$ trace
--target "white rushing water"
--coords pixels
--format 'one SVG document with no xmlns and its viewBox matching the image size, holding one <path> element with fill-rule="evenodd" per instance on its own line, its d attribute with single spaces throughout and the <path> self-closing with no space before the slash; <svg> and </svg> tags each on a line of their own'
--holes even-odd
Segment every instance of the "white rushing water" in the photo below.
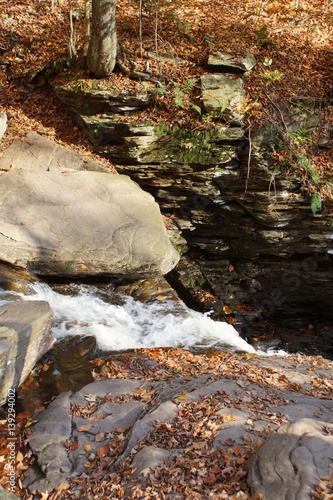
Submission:
<svg viewBox="0 0 333 500">
<path fill-rule="evenodd" d="M 250 352 L 255 352 L 254 348 L 241 338 L 234 327 L 224 322 L 213 321 L 208 315 L 191 310 L 183 303 L 170 300 L 158 301 L 151 303 L 142 303 L 126 296 L 122 296 L 122 305 L 115 305 L 101 299 L 98 295 L 98 290 L 92 286 L 80 286 L 78 294 L 74 296 L 59 294 L 45 283 L 36 283 L 31 286 L 31 296 L 12 292 L 0 292 L 0 305 L 14 299 L 33 300 L 47 300 L 55 313 L 55 320 L 52 329 L 54 334 L 57 339 L 72 335 L 95 335 L 99 349 L 107 351 L 116 351 L 135 348 L 156 347 L 181 347 L 189 349 L 203 347 L 218 347 L 227 346 L 233 349 Z"/>
</svg>

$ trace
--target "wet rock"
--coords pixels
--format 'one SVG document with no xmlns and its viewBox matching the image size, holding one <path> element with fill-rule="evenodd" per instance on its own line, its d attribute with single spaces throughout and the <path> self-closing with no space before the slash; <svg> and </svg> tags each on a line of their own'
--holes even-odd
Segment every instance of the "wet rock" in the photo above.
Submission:
<svg viewBox="0 0 333 500">
<path fill-rule="evenodd" d="M 53 319 L 53 313 L 48 303 L 43 301 L 24 301 L 20 302 L 9 303 L 0 307 L 0 378 L 1 382 L 0 389 L 0 405 L 4 404 L 7 399 L 9 389 L 14 389 L 21 385 L 28 376 L 35 364 L 52 346 L 55 340 L 51 331 L 51 323 Z"/>
<path fill-rule="evenodd" d="M 175 300 L 179 300 L 179 299 L 176 293 L 166 280 L 163 278 L 157 278 L 150 280 L 142 280 L 134 282 L 124 285 L 120 285 L 116 287 L 116 292 L 126 295 L 132 296 L 136 300 L 138 300 L 142 302 L 147 301 L 152 302 L 150 301 L 158 300 L 160 301 L 168 299 Z"/>
<path fill-rule="evenodd" d="M 28 269 L 37 274 L 65 276 L 108 275 L 138 278 L 166 274 L 177 264 L 178 256 L 166 234 L 159 208 L 150 195 L 144 192 L 127 177 L 118 175 L 95 172 L 75 172 L 59 174 L 45 171 L 19 170 L 1 174 L 2 205 L 0 209 L 1 217 L 1 242 L 0 258 L 5 261 Z"/>
<path fill-rule="evenodd" d="M 0 262 L 0 287 L 7 291 L 11 291 L 20 292 L 24 293 L 26 290 L 29 284 L 39 280 L 38 278 L 32 274 L 28 273 L 26 270 L 17 268 Z"/>
<path fill-rule="evenodd" d="M 311 493 L 319 477 L 326 477 L 329 473 L 329 463 L 333 450 L 333 436 L 324 431 L 328 424 L 332 424 L 333 419 L 324 421 L 320 419 L 316 420 L 308 418 L 302 418 L 279 427 L 276 433 L 271 435 L 265 443 L 255 451 L 248 463 L 248 481 L 252 494 L 258 493 L 263 495 L 263 500 L 271 498 L 278 500 L 287 498 L 291 500 L 312 498 Z"/>
</svg>

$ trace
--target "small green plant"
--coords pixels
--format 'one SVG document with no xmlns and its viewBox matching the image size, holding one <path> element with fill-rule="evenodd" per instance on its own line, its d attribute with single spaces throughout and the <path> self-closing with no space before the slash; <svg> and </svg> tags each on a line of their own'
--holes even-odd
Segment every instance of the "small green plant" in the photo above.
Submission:
<svg viewBox="0 0 333 500">
<path fill-rule="evenodd" d="M 275 71 L 265 71 L 264 73 L 260 73 L 260 77 L 264 79 L 266 82 L 266 86 L 267 86 L 275 82 L 281 80 L 279 79 L 283 78 L 284 74 L 279 72 L 278 70 L 273 70 Z"/>
<path fill-rule="evenodd" d="M 302 143 L 306 143 L 310 142 L 310 133 L 309 129 L 304 128 L 300 128 L 292 132 L 287 132 L 287 137 L 293 138 L 292 139 L 292 140 L 295 146 L 298 146 L 302 144 Z"/>
<path fill-rule="evenodd" d="M 309 174 L 312 181 L 317 184 L 320 182 L 320 178 L 317 172 L 307 157 L 305 153 L 301 153 L 303 154 L 298 155 L 296 159 L 297 163 L 301 169 L 305 171 Z"/>
<path fill-rule="evenodd" d="M 259 44 L 263 47 L 264 47 L 275 44 L 273 42 L 273 41 L 268 38 L 267 37 L 267 27 L 268 26 L 264 25 L 258 30 L 257 35 L 257 40 Z"/>
<path fill-rule="evenodd" d="M 185 110 L 191 108 L 195 110 L 199 114 L 201 114 L 201 108 L 194 103 L 188 100 L 188 96 L 194 88 L 197 82 L 197 79 L 188 79 L 184 87 L 180 88 L 179 85 L 174 82 L 170 82 L 169 86 L 171 86 L 173 91 L 174 101 L 176 105 Z M 158 87 L 151 90 L 154 95 L 164 96 L 168 94 L 170 90 L 169 91 L 163 87 Z M 142 82 L 143 86 L 146 90 L 150 88 L 149 84 L 146 82 Z"/>
<path fill-rule="evenodd" d="M 265 59 L 263 63 L 264 66 L 266 67 L 270 67 L 272 64 L 272 59 L 268 57 L 265 57 Z"/>
<path fill-rule="evenodd" d="M 190 31 L 190 25 L 188 22 L 184 22 L 184 24 L 182 21 L 178 19 L 178 23 L 180 30 L 182 30 L 187 36 L 188 40 L 192 43 L 194 39 L 194 37 L 192 33 Z"/>
<path fill-rule="evenodd" d="M 303 154 L 298 155 L 296 159 L 298 165 L 301 169 L 306 171 L 310 176 L 311 180 L 316 184 L 323 184 L 316 170 L 313 166 L 310 161 L 307 157 L 305 153 L 301 153 Z M 318 210 L 321 210 L 322 206 L 322 201 L 320 193 L 316 192 L 312 195 L 310 205 L 312 213 L 315 215 Z M 327 180 L 323 182 L 327 185 Z"/>
<path fill-rule="evenodd" d="M 316 193 L 313 194 L 311 200 L 311 210 L 313 214 L 314 216 L 318 210 L 321 210 L 322 206 L 322 200 L 320 194 L 316 192 Z"/>
</svg>

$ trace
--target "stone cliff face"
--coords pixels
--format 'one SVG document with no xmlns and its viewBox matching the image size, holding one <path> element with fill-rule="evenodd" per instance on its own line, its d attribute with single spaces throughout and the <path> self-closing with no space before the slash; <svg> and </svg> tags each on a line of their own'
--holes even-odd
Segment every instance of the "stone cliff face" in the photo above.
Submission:
<svg viewBox="0 0 333 500">
<path fill-rule="evenodd" d="M 333 221 L 331 216 L 323 213 L 313 215 L 310 209 L 310 200 L 303 192 L 304 181 L 300 175 L 288 176 L 270 167 L 270 155 L 279 138 L 273 127 L 252 131 L 250 138 L 242 127 L 243 120 L 239 115 L 239 99 L 245 97 L 241 85 L 235 85 L 241 93 L 240 97 L 230 97 L 228 115 L 236 113 L 231 127 L 220 125 L 207 131 L 188 131 L 175 127 L 117 123 L 117 116 L 107 113 L 96 116 L 93 103 L 90 113 L 88 104 L 82 113 L 81 97 L 76 107 L 72 94 L 67 98 L 62 89 L 59 98 L 68 104 L 78 122 L 101 154 L 118 164 L 117 172 L 127 174 L 155 198 L 168 221 L 168 228 L 174 235 L 174 242 L 183 253 L 181 262 L 168 278 L 184 297 L 196 302 L 196 297 L 203 288 L 218 299 L 208 305 L 209 310 L 213 307 L 217 316 L 223 313 L 223 307 L 228 306 L 246 331 L 248 323 L 259 326 L 263 319 L 281 320 L 304 316 L 306 325 L 312 324 L 316 318 L 332 317 L 333 305 L 332 255 L 333 251 Z M 288 127 L 292 130 L 296 127 L 312 129 L 319 122 L 314 109 L 303 115 L 296 110 L 296 117 L 288 116 Z M 239 303 L 254 306 L 254 310 L 244 316 L 239 313 Z M 209 86 L 205 80 L 202 84 L 202 96 Z M 87 102 L 94 99 L 94 95 L 86 97 Z M 223 118 L 220 108 L 217 112 Z M 231 105 L 235 100 L 236 108 Z"/>
<path fill-rule="evenodd" d="M 271 129 L 261 130 L 252 133 L 250 166 L 249 161 L 249 139 L 240 127 L 230 128 L 220 126 L 215 130 L 191 133 L 177 128 L 119 125 L 104 116 L 101 126 L 96 119 L 85 120 L 91 135 L 101 138 L 100 152 L 118 164 L 118 172 L 127 174 L 143 188 L 152 194 L 178 234 L 175 243 L 182 247 L 183 259 L 191 260 L 191 270 L 180 267 L 173 273 L 173 282 L 180 287 L 184 286 L 188 293 L 194 295 L 203 287 L 207 287 L 223 303 L 233 309 L 233 305 L 244 303 L 255 305 L 259 314 L 266 318 L 320 315 L 331 316 L 333 303 L 332 261 L 333 245 L 333 221 L 330 215 L 313 215 L 310 209 L 310 200 L 302 195 L 303 180 L 299 177 L 287 178 L 278 172 L 273 172 L 269 163 L 269 156 L 276 137 Z M 112 132 L 112 141 L 105 137 L 103 130 L 107 125 Z"/>
<path fill-rule="evenodd" d="M 303 312 L 318 314 L 332 315 L 333 284 L 332 279 L 333 224 L 331 216 L 311 214 L 309 200 L 302 195 L 302 179 L 295 177 L 291 179 L 272 173 L 269 164 L 269 153 L 273 143 L 268 131 L 259 131 L 253 135 L 250 168 L 248 173 L 248 143 L 241 130 L 220 128 L 215 134 L 204 133 L 202 140 L 206 144 L 192 147 L 193 140 L 180 138 L 176 148 L 174 134 L 170 131 L 152 142 L 151 136 L 146 140 L 147 148 L 142 147 L 143 140 L 135 137 L 124 139 L 124 149 L 129 156 L 118 168 L 119 172 L 128 174 L 144 189 L 152 193 L 164 214 L 169 215 L 180 230 L 188 248 L 187 254 L 191 256 L 204 278 L 205 283 L 223 303 L 230 306 L 245 302 L 257 305 L 266 317 L 282 314 L 287 317 Z M 177 154 L 167 154 L 171 150 L 177 150 Z M 113 159 L 112 148 L 108 153 Z"/>
</svg>

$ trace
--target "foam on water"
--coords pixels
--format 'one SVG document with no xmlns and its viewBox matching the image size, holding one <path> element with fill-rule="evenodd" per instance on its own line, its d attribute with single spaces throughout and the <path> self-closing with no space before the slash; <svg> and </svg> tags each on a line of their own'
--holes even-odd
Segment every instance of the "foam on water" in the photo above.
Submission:
<svg viewBox="0 0 333 500">
<path fill-rule="evenodd" d="M 224 322 L 213 321 L 208 314 L 203 314 L 187 308 L 184 303 L 167 300 L 151 303 L 142 303 L 130 297 L 123 297 L 123 305 L 115 305 L 102 300 L 97 294 L 97 288 L 90 286 L 81 286 L 78 294 L 74 296 L 60 294 L 56 292 L 46 284 L 36 283 L 31 286 L 31 295 L 25 295 L 12 292 L 0 292 L 0 304 L 12 299 L 35 300 L 47 300 L 55 313 L 55 320 L 52 328 L 54 335 L 58 339 L 71 335 L 95 335 L 99 349 L 107 351 L 122 350 L 135 348 L 154 347 L 181 347 L 185 348 L 216 347 L 228 346 L 234 349 L 249 352 L 256 352 L 254 348 L 241 338 L 234 327 Z"/>
</svg>

